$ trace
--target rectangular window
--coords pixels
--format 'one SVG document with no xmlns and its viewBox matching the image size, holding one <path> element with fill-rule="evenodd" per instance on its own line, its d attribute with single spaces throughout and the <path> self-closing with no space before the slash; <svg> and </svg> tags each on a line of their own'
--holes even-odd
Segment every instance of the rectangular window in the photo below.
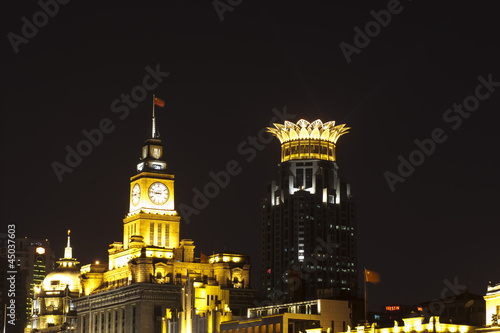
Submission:
<svg viewBox="0 0 500 333">
<path fill-rule="evenodd" d="M 162 224 L 160 223 L 158 223 L 157 240 L 157 245 L 159 246 L 163 246 L 162 243 Z"/>
<path fill-rule="evenodd" d="M 154 324 L 154 333 L 161 333 L 162 331 L 162 306 L 154 306 L 153 312 Z"/>
<path fill-rule="evenodd" d="M 296 171 L 296 183 L 295 187 L 299 188 L 304 185 L 304 169 L 302 168 L 298 168 Z"/>
<path fill-rule="evenodd" d="M 132 306 L 132 333 L 135 333 L 136 315 L 136 310 L 135 306 L 136 305 Z"/>
<path fill-rule="evenodd" d="M 313 171 L 312 168 L 307 168 L 306 171 L 306 184 L 305 188 L 311 188 L 312 186 Z"/>
<path fill-rule="evenodd" d="M 169 247 L 169 224 L 166 224 L 165 227 L 165 247 Z"/>
<path fill-rule="evenodd" d="M 307 157 L 307 156 L 309 152 L 308 150 L 309 146 L 310 145 L 303 144 L 301 146 L 300 144 L 299 150 L 299 154 L 303 157 L 301 158 Z"/>
<path fill-rule="evenodd" d="M 154 308 L 153 312 L 155 317 L 161 317 L 162 315 L 162 307 L 160 306 L 154 306 Z"/>
<path fill-rule="evenodd" d="M 150 239 L 149 243 L 150 245 L 154 245 L 154 223 L 150 223 Z"/>
</svg>

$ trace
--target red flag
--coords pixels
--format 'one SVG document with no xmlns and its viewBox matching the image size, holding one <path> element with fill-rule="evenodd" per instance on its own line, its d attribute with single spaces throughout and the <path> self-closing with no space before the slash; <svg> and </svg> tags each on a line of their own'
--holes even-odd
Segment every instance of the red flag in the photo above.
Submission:
<svg viewBox="0 0 500 333">
<path fill-rule="evenodd" d="M 164 107 L 165 105 L 165 101 L 156 97 L 154 99 L 154 104 L 160 107 Z"/>
<path fill-rule="evenodd" d="M 370 282 L 375 284 L 379 283 L 381 279 L 380 280 L 380 275 L 376 272 L 368 270 L 365 269 L 365 274 L 366 282 Z"/>
</svg>

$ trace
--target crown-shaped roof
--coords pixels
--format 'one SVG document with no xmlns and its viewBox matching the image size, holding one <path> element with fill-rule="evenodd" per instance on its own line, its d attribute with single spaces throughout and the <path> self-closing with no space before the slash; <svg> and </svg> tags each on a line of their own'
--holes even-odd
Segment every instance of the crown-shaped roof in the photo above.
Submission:
<svg viewBox="0 0 500 333">
<path fill-rule="evenodd" d="M 335 144 L 340 136 L 347 133 L 350 128 L 343 124 L 335 126 L 335 121 L 331 121 L 324 123 L 319 119 L 312 122 L 311 123 L 304 119 L 301 119 L 295 124 L 289 121 L 285 121 L 284 125 L 276 123 L 272 124 L 277 128 L 267 128 L 269 132 L 276 136 L 280 141 L 282 143 L 299 140 L 318 140 L 331 142 Z"/>
</svg>

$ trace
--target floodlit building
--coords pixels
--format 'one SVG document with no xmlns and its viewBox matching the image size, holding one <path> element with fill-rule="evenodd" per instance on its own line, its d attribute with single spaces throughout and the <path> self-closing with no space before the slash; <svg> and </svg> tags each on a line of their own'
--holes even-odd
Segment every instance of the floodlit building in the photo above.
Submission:
<svg viewBox="0 0 500 333">
<path fill-rule="evenodd" d="M 444 323 L 440 322 L 440 318 L 438 316 L 433 316 L 427 320 L 423 317 L 403 318 L 403 326 L 399 326 L 398 321 L 394 321 L 394 326 L 390 327 L 379 327 L 375 324 L 368 326 L 362 325 L 358 326 L 353 329 L 349 328 L 346 333 L 363 333 L 367 332 L 374 333 L 407 333 L 411 332 L 426 333 L 473 333 L 477 330 L 475 326 L 455 324 L 451 323 Z"/>
<path fill-rule="evenodd" d="M 70 232 L 68 229 L 68 234 L 67 245 L 64 253 L 64 257 L 57 261 L 58 267 L 47 275 L 39 285 L 35 285 L 34 290 L 34 297 L 31 318 L 31 332 L 76 332 L 77 321 L 76 308 L 72 301 L 75 298 L 79 297 L 81 291 L 80 278 L 79 280 L 80 271 L 78 267 L 79 262 L 72 256 L 72 248 L 70 244 Z"/>
<path fill-rule="evenodd" d="M 488 287 L 486 295 L 484 297 L 486 304 L 486 325 L 499 325 L 500 321 L 500 282 L 494 285 L 490 283 Z"/>
<path fill-rule="evenodd" d="M 184 333 L 199 332 L 218 332 L 220 321 L 231 319 L 233 314 L 240 315 L 251 305 L 256 291 L 250 289 L 250 260 L 248 256 L 236 253 L 216 253 L 209 256 L 195 256 L 195 245 L 192 239 L 180 239 L 180 216 L 175 209 L 174 196 L 174 175 L 168 173 L 162 143 L 156 130 L 154 115 L 152 136 L 143 145 L 136 175 L 130 178 L 130 197 L 129 211 L 123 222 L 123 241 L 111 243 L 109 250 L 109 261 L 106 266 L 101 263 L 84 265 L 81 269 L 82 296 L 75 301 L 78 314 L 78 332 L 112 332 L 139 333 L 180 332 Z"/>
<path fill-rule="evenodd" d="M 494 284 L 490 282 L 487 288 L 487 292 L 484 298 L 486 305 L 486 326 L 476 329 L 480 333 L 500 333 L 500 283 Z"/>
<path fill-rule="evenodd" d="M 358 297 L 358 281 L 356 239 L 356 214 L 355 203 L 349 185 L 340 178 L 336 161 L 336 144 L 339 137 L 347 133 L 349 128 L 345 124 L 337 125 L 332 121 L 324 123 L 319 119 L 311 123 L 302 119 L 295 124 L 288 121 L 283 124 L 274 124 L 275 128 L 267 129 L 281 141 L 281 162 L 279 166 L 279 178 L 268 186 L 267 195 L 263 202 L 262 215 L 262 270 L 261 277 L 262 289 L 266 297 L 278 301 L 299 301 L 320 298 L 351 299 Z"/>
<path fill-rule="evenodd" d="M 285 333 L 308 332 L 328 332 L 334 333 L 346 331 L 351 321 L 352 309 L 348 301 L 336 300 L 317 299 L 315 300 L 257 307 L 248 309 L 247 318 L 234 321 L 222 322 L 221 327 L 221 333 L 277 333 L 281 332 Z"/>
</svg>

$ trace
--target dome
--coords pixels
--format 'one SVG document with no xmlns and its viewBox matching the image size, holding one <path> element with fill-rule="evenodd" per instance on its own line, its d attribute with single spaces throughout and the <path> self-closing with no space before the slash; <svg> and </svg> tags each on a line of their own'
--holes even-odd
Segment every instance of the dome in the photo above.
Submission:
<svg viewBox="0 0 500 333">
<path fill-rule="evenodd" d="M 46 276 L 42 283 L 43 290 L 48 291 L 64 291 L 68 285 L 69 290 L 73 292 L 79 292 L 81 287 L 80 286 L 80 281 L 79 277 L 80 273 L 79 269 L 75 266 L 71 267 L 65 267 L 61 265 L 53 271 Z"/>
</svg>

